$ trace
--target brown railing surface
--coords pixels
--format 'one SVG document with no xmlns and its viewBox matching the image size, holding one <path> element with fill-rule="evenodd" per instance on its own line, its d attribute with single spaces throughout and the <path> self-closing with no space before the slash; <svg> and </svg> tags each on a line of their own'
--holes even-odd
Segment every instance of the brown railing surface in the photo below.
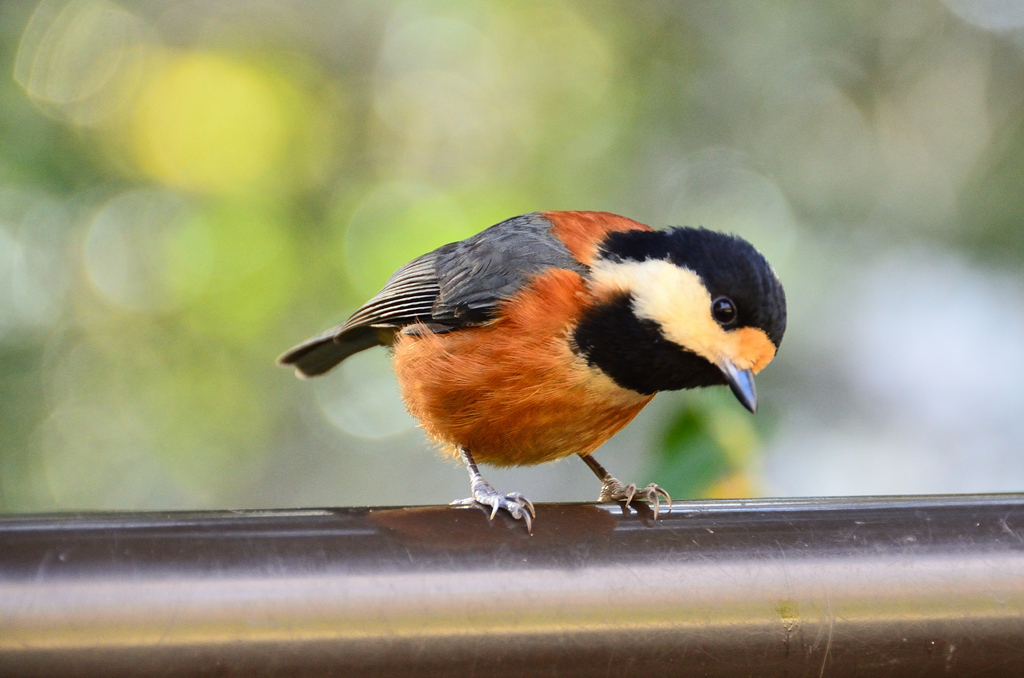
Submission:
<svg viewBox="0 0 1024 678">
<path fill-rule="evenodd" d="M 1024 676 L 1024 494 L 685 502 L 655 520 L 646 506 L 539 504 L 532 537 L 521 523 L 501 514 L 493 521 L 476 508 L 426 507 L 221 512 L 34 515 L 0 517 L 0 676 L 467 676 L 511 678 L 517 676 Z"/>
</svg>

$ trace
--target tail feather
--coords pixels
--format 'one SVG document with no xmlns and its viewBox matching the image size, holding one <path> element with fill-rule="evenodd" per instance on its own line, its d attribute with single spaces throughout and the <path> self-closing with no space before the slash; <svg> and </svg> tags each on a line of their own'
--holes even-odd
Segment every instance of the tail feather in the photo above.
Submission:
<svg viewBox="0 0 1024 678">
<path fill-rule="evenodd" d="M 372 347 L 386 344 L 374 328 L 364 326 L 355 328 L 339 333 L 337 328 L 317 336 L 290 350 L 277 359 L 279 365 L 293 365 L 299 377 L 313 377 L 325 373 L 351 355 Z"/>
</svg>

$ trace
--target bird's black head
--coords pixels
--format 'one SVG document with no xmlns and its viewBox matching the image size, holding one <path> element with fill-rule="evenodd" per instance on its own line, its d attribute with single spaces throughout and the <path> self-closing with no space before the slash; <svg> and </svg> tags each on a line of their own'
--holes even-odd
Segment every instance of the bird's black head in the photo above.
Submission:
<svg viewBox="0 0 1024 678">
<path fill-rule="evenodd" d="M 591 270 L 591 286 L 600 301 L 585 315 L 574 334 L 576 345 L 589 362 L 611 376 L 621 386 L 643 393 L 728 383 L 744 405 L 752 410 L 757 407 L 752 376 L 772 360 L 787 327 L 784 288 L 763 256 L 744 239 L 700 228 L 676 228 L 663 231 L 631 231 L 611 233 L 603 242 Z"/>
</svg>

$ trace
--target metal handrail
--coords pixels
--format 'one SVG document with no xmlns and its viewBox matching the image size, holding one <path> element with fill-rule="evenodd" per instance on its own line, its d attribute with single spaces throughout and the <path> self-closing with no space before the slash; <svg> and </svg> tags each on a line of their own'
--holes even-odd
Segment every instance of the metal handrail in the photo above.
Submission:
<svg viewBox="0 0 1024 678">
<path fill-rule="evenodd" d="M 0 517 L 0 676 L 502 676 L 947 676 L 951 675 L 1024 676 L 1024 495 L 995 495 L 683 502 L 655 521 L 646 506 L 539 504 L 532 537 L 521 523 L 500 515 L 493 521 L 474 507 L 347 508 L 321 510 L 41 515 Z"/>
</svg>

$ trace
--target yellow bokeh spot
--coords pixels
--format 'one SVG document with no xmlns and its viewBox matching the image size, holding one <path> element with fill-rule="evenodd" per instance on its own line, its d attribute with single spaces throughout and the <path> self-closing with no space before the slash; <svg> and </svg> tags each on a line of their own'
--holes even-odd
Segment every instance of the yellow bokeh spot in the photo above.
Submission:
<svg viewBox="0 0 1024 678">
<path fill-rule="evenodd" d="M 206 192 L 229 193 L 258 187 L 272 176 L 275 166 L 282 162 L 289 139 L 288 121 L 282 95 L 273 79 L 252 65 L 216 53 L 192 53 L 171 57 L 144 85 L 133 115 L 133 142 L 138 165 L 143 172 L 155 179 L 175 187 Z"/>
<path fill-rule="evenodd" d="M 745 472 L 736 472 L 720 480 L 705 490 L 704 497 L 714 499 L 743 498 L 750 498 L 759 496 L 755 481 Z"/>
<path fill-rule="evenodd" d="M 759 446 L 760 440 L 758 434 L 746 412 L 737 412 L 735 407 L 715 409 L 710 420 L 712 434 L 715 440 L 721 447 L 729 461 L 730 465 L 734 467 L 745 467 L 755 455 Z M 727 394 L 730 399 L 732 394 Z"/>
</svg>

